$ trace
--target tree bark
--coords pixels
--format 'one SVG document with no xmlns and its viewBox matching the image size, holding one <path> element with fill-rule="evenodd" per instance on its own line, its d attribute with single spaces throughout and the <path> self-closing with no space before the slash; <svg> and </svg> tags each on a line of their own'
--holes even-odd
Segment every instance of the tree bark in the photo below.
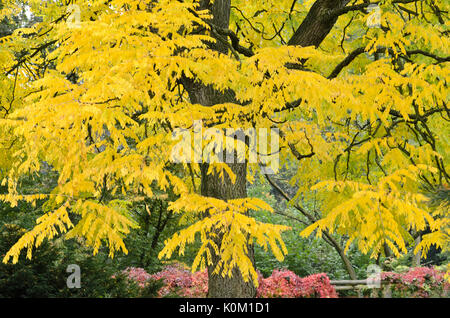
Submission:
<svg viewBox="0 0 450 318">
<path fill-rule="evenodd" d="M 345 267 L 349 275 L 352 280 L 357 280 L 357 277 L 352 265 L 350 261 L 346 255 L 345 256 L 344 250 L 336 240 L 327 232 L 323 233 L 327 238 L 328 239 L 330 244 L 335 248 L 344 264 Z"/>
<path fill-rule="evenodd" d="M 201 195 L 208 197 L 212 197 L 224 200 L 243 198 L 247 196 L 246 180 L 247 172 L 247 165 L 244 163 L 236 163 L 228 164 L 233 172 L 236 176 L 236 180 L 234 184 L 226 173 L 223 178 L 219 177 L 216 173 L 208 174 L 209 164 L 204 163 L 200 165 L 201 173 Z M 232 277 L 224 277 L 213 273 L 220 259 L 220 255 L 216 255 L 212 249 L 212 264 L 208 266 L 208 297 L 215 298 L 244 298 L 256 296 L 256 289 L 252 281 L 245 282 L 239 270 L 235 267 L 232 273 Z M 216 232 L 217 236 L 212 238 L 220 250 L 223 233 Z M 248 245 L 248 256 L 254 264 L 254 259 L 253 246 Z"/>
<path fill-rule="evenodd" d="M 201 177 L 201 194 L 206 197 L 212 197 L 226 201 L 228 200 L 247 197 L 247 182 L 246 178 L 247 172 L 247 163 L 238 163 L 236 159 L 233 163 L 227 164 L 236 176 L 235 184 L 225 172 L 223 178 L 215 173 L 208 174 L 209 163 L 200 163 Z M 216 255 L 212 249 L 212 264 L 208 265 L 208 297 L 213 298 L 252 298 L 256 296 L 256 288 L 251 280 L 249 282 L 245 282 L 239 270 L 234 268 L 232 277 L 224 277 L 213 273 L 220 259 L 220 255 Z M 204 106 L 209 106 L 229 102 L 236 102 L 234 94 L 232 91 L 219 92 L 211 87 L 186 79 L 184 85 L 188 92 L 191 102 L 200 104 Z M 215 0 L 213 4 L 208 0 L 204 0 L 200 2 L 201 8 L 210 10 L 213 16 L 210 22 L 215 25 L 225 29 L 229 29 L 229 24 L 231 5 L 231 0 Z M 228 53 L 228 47 L 223 43 L 218 40 L 215 44 L 210 44 L 210 48 L 224 54 Z M 214 240 L 220 250 L 222 236 L 219 232 L 216 232 L 217 236 Z M 252 246 L 248 246 L 248 256 L 254 264 L 254 255 Z"/>
<path fill-rule="evenodd" d="M 412 260 L 412 267 L 420 267 L 421 265 L 421 250 L 420 250 L 415 254 L 413 255 Z M 419 245 L 421 241 L 421 235 L 418 235 L 415 239 L 415 244 L 414 248 L 417 247 L 418 243 Z"/>
<path fill-rule="evenodd" d="M 318 0 L 313 6 L 305 19 L 289 42 L 289 45 L 309 46 L 313 45 L 317 47 L 331 30 L 338 17 L 331 18 L 329 14 L 332 10 L 346 5 L 350 0 Z M 234 184 L 226 174 L 223 179 L 215 173 L 207 174 L 209 166 L 206 162 L 200 165 L 201 171 L 201 195 L 226 200 L 238 198 L 243 198 L 247 196 L 246 181 L 247 163 L 234 163 L 228 164 L 237 178 Z M 245 282 L 236 267 L 231 278 L 212 274 L 221 256 L 213 254 L 212 265 L 208 266 L 209 289 L 208 297 L 214 298 L 255 297 L 256 289 L 252 282 Z M 230 91 L 219 92 L 211 87 L 195 82 L 190 79 L 185 79 L 183 84 L 188 92 L 191 102 L 207 106 L 230 102 L 236 103 L 234 92 Z M 223 29 L 228 29 L 230 21 L 231 0 L 215 0 L 212 4 L 211 0 L 201 0 L 199 8 L 208 10 L 213 14 L 210 23 Z M 227 45 L 218 40 L 215 44 L 210 44 L 210 48 L 224 54 L 228 52 Z M 249 252 L 248 256 L 254 263 L 253 247 L 249 246 Z M 215 242 L 220 247 L 221 238 L 219 234 Z"/>
<path fill-rule="evenodd" d="M 337 21 L 338 16 L 332 14 L 333 11 L 344 7 L 351 1 L 348 0 L 317 0 L 311 8 L 306 17 L 288 42 L 288 45 L 301 46 L 303 47 L 312 46 L 318 47 L 329 33 Z"/>
</svg>

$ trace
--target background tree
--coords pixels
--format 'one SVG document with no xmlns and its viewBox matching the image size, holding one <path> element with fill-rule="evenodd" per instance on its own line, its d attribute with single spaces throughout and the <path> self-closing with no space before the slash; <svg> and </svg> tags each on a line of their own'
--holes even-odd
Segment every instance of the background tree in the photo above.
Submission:
<svg viewBox="0 0 450 318">
<path fill-rule="evenodd" d="M 448 212 L 430 208 L 419 189 L 424 182 L 434 188 L 448 181 L 448 109 L 446 104 L 448 70 L 447 1 L 391 0 L 381 2 L 336 0 L 258 2 L 221 0 L 209 1 L 75 1 L 82 11 L 80 24 L 74 22 L 65 2 L 56 1 L 41 7 L 40 1 L 29 0 L 31 11 L 44 18 L 43 22 L 14 31 L 11 42 L 0 49 L 2 100 L 1 142 L 6 146 L 2 165 L 8 193 L 1 198 L 14 206 L 20 200 L 46 199 L 51 210 L 38 220 L 37 226 L 21 238 L 5 256 L 4 261 L 16 261 L 24 247 L 31 258 L 32 247 L 62 232 L 68 238 L 80 236 L 98 252 L 103 241 L 108 245 L 112 257 L 117 250 L 127 251 L 123 239 L 137 224 L 130 211 L 130 201 L 136 198 L 155 199 L 154 189 L 172 191 L 176 199 L 168 209 L 196 221 L 166 241 L 160 257 L 171 257 L 176 250 L 183 255 L 186 245 L 200 238 L 200 246 L 192 268 L 208 268 L 210 297 L 254 297 L 257 276 L 254 266 L 253 244 L 270 249 L 280 261 L 287 251 L 280 234 L 290 227 L 260 222 L 252 214 L 273 209 L 260 199 L 247 198 L 247 183 L 262 172 L 259 165 L 248 163 L 194 162 L 175 165 L 170 161 L 172 148 L 178 141 L 171 138 L 176 128 L 190 129 L 196 119 L 215 129 L 279 128 L 281 140 L 280 156 L 282 163 L 295 163 L 296 173 L 289 181 L 295 186 L 295 195 L 287 199 L 305 216 L 318 214 L 301 235 L 344 235 L 348 237 L 344 253 L 353 245 L 373 257 L 387 253 L 399 257 L 413 242 L 412 231 L 431 230 L 417 247 L 426 254 L 431 245 L 445 246 L 448 242 Z M 58 184 L 48 193 L 41 191 L 32 195 L 20 193 L 17 186 L 21 176 L 37 173 L 45 161 L 58 173 Z M 380 13 L 378 28 L 367 27 L 369 5 L 377 5 Z M 307 205 L 313 195 L 317 204 L 312 211 Z M 6 1 L 8 8 L 17 9 L 16 2 Z"/>
</svg>

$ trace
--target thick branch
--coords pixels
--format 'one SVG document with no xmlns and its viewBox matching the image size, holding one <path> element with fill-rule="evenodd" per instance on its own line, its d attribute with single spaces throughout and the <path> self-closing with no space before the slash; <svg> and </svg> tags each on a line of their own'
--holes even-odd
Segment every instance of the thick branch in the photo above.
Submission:
<svg viewBox="0 0 450 318">
<path fill-rule="evenodd" d="M 238 53 L 242 54 L 247 57 L 250 57 L 254 55 L 254 52 L 249 48 L 244 47 L 239 44 L 239 39 L 237 36 L 232 30 L 224 28 L 211 24 L 209 25 L 219 34 L 230 38 L 233 49 L 237 51 Z"/>
<path fill-rule="evenodd" d="M 292 37 L 288 42 L 288 45 L 300 46 L 304 47 L 313 46 L 318 47 L 329 33 L 333 27 L 337 20 L 338 16 L 331 15 L 330 13 L 337 8 L 342 8 L 350 2 L 350 0 L 317 0 L 313 5 L 307 15 Z"/>
<path fill-rule="evenodd" d="M 383 2 L 381 1 L 378 1 L 374 2 L 363 2 L 365 3 L 355 5 L 337 8 L 333 10 L 330 14 L 330 16 L 336 18 L 342 15 L 352 11 L 360 11 L 365 9 L 369 7 L 370 6 L 375 6 L 379 5 Z M 393 3 L 391 4 L 406 4 L 416 2 L 420 2 L 424 0 L 396 0 L 391 2 Z"/>
<path fill-rule="evenodd" d="M 364 47 L 360 47 L 351 52 L 341 63 L 339 63 L 328 77 L 328 79 L 332 79 L 338 76 L 341 71 L 352 62 L 360 55 L 366 52 Z M 416 55 L 418 54 L 426 56 L 436 60 L 439 63 L 447 62 L 450 61 L 450 56 L 445 57 L 441 57 L 431 53 L 425 51 L 423 50 L 417 49 L 415 50 L 410 50 L 406 51 L 406 56 Z M 390 53 L 390 54 L 394 55 L 394 53 L 391 49 L 384 47 L 379 47 L 376 51 L 376 53 L 381 53 L 386 52 L 386 48 Z"/>
</svg>

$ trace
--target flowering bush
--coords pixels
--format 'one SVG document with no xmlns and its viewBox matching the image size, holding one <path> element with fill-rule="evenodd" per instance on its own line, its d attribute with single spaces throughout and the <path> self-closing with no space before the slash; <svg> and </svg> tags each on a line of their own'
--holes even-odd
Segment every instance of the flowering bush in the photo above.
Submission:
<svg viewBox="0 0 450 318">
<path fill-rule="evenodd" d="M 420 267 L 416 268 L 413 268 L 404 273 L 385 272 L 380 274 L 382 281 L 389 284 L 394 297 L 415 297 L 419 298 L 438 297 L 446 296 L 450 288 L 450 284 L 445 278 L 445 273 L 437 270 L 432 267 Z"/>
<path fill-rule="evenodd" d="M 122 272 L 130 279 L 136 282 L 140 287 L 144 288 L 152 280 L 156 281 L 160 280 L 164 283 L 157 293 L 158 297 L 164 297 L 173 296 L 193 298 L 203 298 L 207 296 L 208 288 L 208 276 L 206 271 L 191 273 L 183 264 L 175 263 L 165 267 L 162 271 L 151 275 L 141 268 L 128 268 Z M 289 298 L 310 297 L 331 298 L 336 298 L 337 294 L 328 277 L 324 273 L 316 274 L 303 278 L 288 270 L 274 270 L 270 277 L 264 278 L 258 271 L 259 285 L 257 292 L 257 297 L 264 298 L 273 298 L 278 297 Z"/>
<path fill-rule="evenodd" d="M 111 297 L 124 297 L 122 294 L 126 294 L 125 297 L 133 297 L 148 298 L 152 298 L 157 296 L 160 289 L 164 286 L 164 282 L 162 280 L 154 279 L 142 268 L 129 267 L 116 275 L 111 276 L 117 283 L 119 285 L 121 284 L 125 286 L 126 291 L 119 295 L 113 293 Z"/>
<path fill-rule="evenodd" d="M 186 297 L 199 297 L 203 298 L 207 296 L 208 290 L 208 275 L 206 269 L 205 271 L 199 272 L 192 274 L 192 281 L 191 288 L 187 289 L 185 293 Z"/>
<path fill-rule="evenodd" d="M 193 273 L 181 264 L 175 263 L 167 266 L 160 272 L 159 272 L 150 276 L 154 279 L 164 279 L 165 285 L 159 290 L 159 296 L 164 297 L 170 295 L 176 295 L 180 297 L 184 297 L 197 298 L 206 297 L 208 288 L 208 279 L 206 271 Z"/>
<path fill-rule="evenodd" d="M 337 294 L 328 277 L 323 273 L 316 274 L 301 278 L 291 271 L 287 270 L 274 270 L 270 277 L 260 279 L 259 286 L 257 292 L 257 296 L 263 298 L 272 298 L 276 297 L 291 298 L 310 298 L 314 297 L 327 298 L 337 298 Z"/>
<path fill-rule="evenodd" d="M 165 284 L 158 293 L 160 297 L 168 296 L 166 295 L 176 292 L 180 290 L 182 295 L 183 293 L 182 291 L 190 287 L 192 283 L 192 273 L 188 270 L 184 268 L 181 264 L 175 264 L 166 266 L 163 270 L 155 274 L 151 275 L 152 278 L 157 279 L 162 279 Z"/>
<path fill-rule="evenodd" d="M 142 268 L 129 267 L 122 271 L 123 275 L 124 274 L 130 279 L 135 281 L 140 287 L 144 287 L 146 282 L 152 276 L 149 274 Z"/>
<path fill-rule="evenodd" d="M 301 297 L 305 297 L 310 298 L 310 297 L 329 298 L 337 298 L 338 296 L 332 284 L 331 286 L 330 280 L 325 273 L 321 273 L 317 274 L 314 274 L 301 279 L 301 290 L 302 292 Z"/>
<path fill-rule="evenodd" d="M 259 286 L 257 290 L 257 297 L 266 298 L 282 297 L 289 298 L 296 298 L 301 296 L 300 286 L 301 284 L 301 279 L 296 274 L 291 271 L 287 270 L 274 270 L 271 276 L 267 278 L 260 278 L 259 282 Z"/>
<path fill-rule="evenodd" d="M 184 264 L 175 263 L 165 267 L 161 272 L 151 275 L 141 268 L 130 267 L 121 272 L 126 278 L 136 283 L 141 289 L 138 297 L 171 297 L 203 298 L 207 296 L 208 288 L 208 276 L 206 271 L 192 273 Z M 298 276 L 293 272 L 288 270 L 274 270 L 270 277 L 265 278 L 258 272 L 259 286 L 257 290 L 257 297 L 264 298 L 310 298 L 314 297 L 327 298 L 338 298 L 337 294 L 328 277 L 323 273 L 315 274 L 302 278 Z M 445 272 L 429 267 L 411 268 L 403 273 L 389 272 L 380 273 L 383 282 L 389 284 L 393 297 L 421 297 L 421 298 L 446 296 L 450 288 L 450 284 L 445 278 Z"/>
</svg>

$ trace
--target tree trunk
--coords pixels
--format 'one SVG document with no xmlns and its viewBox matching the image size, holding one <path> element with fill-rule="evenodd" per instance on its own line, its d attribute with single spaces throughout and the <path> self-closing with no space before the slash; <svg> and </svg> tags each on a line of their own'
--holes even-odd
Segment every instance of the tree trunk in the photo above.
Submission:
<svg viewBox="0 0 450 318">
<path fill-rule="evenodd" d="M 350 1 L 348 0 L 317 0 L 313 5 L 305 18 L 292 37 L 288 42 L 288 45 L 303 46 L 301 47 L 313 46 L 318 47 L 329 33 L 337 21 L 338 17 L 331 14 L 331 11 L 345 7 Z"/>
<path fill-rule="evenodd" d="M 243 163 L 236 163 L 228 164 L 233 172 L 237 176 L 234 185 L 226 172 L 223 179 L 214 173 L 207 174 L 209 165 L 205 163 L 200 165 L 201 169 L 201 193 L 203 196 L 212 197 L 224 200 L 243 198 L 247 196 L 246 182 L 247 168 L 247 164 Z M 215 254 L 212 249 L 212 264 L 208 266 L 208 297 L 215 298 L 244 298 L 256 296 L 256 289 L 252 281 L 245 282 L 239 270 L 234 268 L 232 277 L 224 277 L 213 273 L 221 257 Z M 220 247 L 223 235 L 216 233 L 217 237 L 214 238 L 214 242 Z M 253 246 L 248 246 L 248 257 L 254 262 Z"/>
<path fill-rule="evenodd" d="M 352 265 L 350 261 L 346 255 L 345 256 L 344 250 L 340 244 L 327 232 L 323 233 L 327 238 L 330 244 L 338 253 L 340 257 L 343 262 L 346 269 L 349 275 L 352 280 L 357 280 L 357 277 Z"/>
<path fill-rule="evenodd" d="M 420 267 L 421 265 L 421 250 L 420 250 L 415 254 L 413 255 L 412 262 L 412 267 Z M 418 235 L 415 239 L 415 248 L 419 243 L 420 245 L 421 239 L 421 235 Z"/>
<path fill-rule="evenodd" d="M 235 184 L 232 182 L 228 175 L 224 172 L 224 179 L 215 173 L 208 174 L 209 164 L 205 163 L 200 164 L 201 176 L 201 194 L 206 197 L 212 197 L 223 200 L 227 200 L 239 198 L 245 198 L 247 195 L 246 181 L 247 169 L 247 163 L 237 163 L 237 159 L 232 163 L 227 164 L 236 176 Z M 220 259 L 220 255 L 216 255 L 212 249 L 212 264 L 208 266 L 208 297 L 213 298 L 251 298 L 256 296 L 256 289 L 252 281 L 245 282 L 241 274 L 237 268 L 234 269 L 232 277 L 224 277 L 213 273 Z M 235 102 L 234 92 L 229 91 L 221 92 L 215 91 L 212 87 L 193 82 L 192 80 L 186 79 L 184 85 L 188 91 L 191 102 L 200 104 L 205 106 L 209 106 L 229 102 Z M 210 22 L 219 27 L 228 29 L 229 27 L 231 0 L 215 0 L 213 5 L 209 0 L 204 0 L 200 2 L 202 9 L 207 9 L 211 11 L 213 17 Z M 226 55 L 228 50 L 227 46 L 219 41 L 214 44 L 210 44 L 211 48 Z M 220 233 L 216 233 L 215 242 L 220 249 L 222 237 Z M 254 264 L 253 247 L 249 245 L 248 249 L 249 253 L 248 256 Z"/>
<path fill-rule="evenodd" d="M 313 7 L 290 41 L 290 45 L 308 46 L 313 45 L 318 46 L 330 31 L 338 18 L 329 18 L 329 11 L 348 4 L 348 0 L 317 0 Z M 203 163 L 201 167 L 201 195 L 224 200 L 239 198 L 247 197 L 246 182 L 247 163 L 236 163 L 228 164 L 237 178 L 234 185 L 225 172 L 224 180 L 215 173 L 207 174 L 209 164 Z M 236 267 L 231 278 L 213 274 L 214 269 L 220 259 L 220 255 L 213 255 L 213 264 L 208 267 L 209 289 L 208 296 L 214 298 L 255 297 L 256 289 L 252 282 L 245 282 Z M 191 102 L 200 104 L 204 106 L 210 106 L 230 102 L 236 103 L 233 91 L 218 92 L 211 87 L 196 83 L 190 79 L 185 79 L 183 84 L 188 92 Z M 228 29 L 230 21 L 231 0 L 206 0 L 201 0 L 199 8 L 209 10 L 212 14 L 211 23 L 223 29 Z M 212 49 L 227 55 L 228 47 L 218 40 L 215 44 L 209 44 Z M 249 257 L 254 263 L 253 247 L 249 246 Z M 221 236 L 216 237 L 216 242 L 220 248 Z"/>
</svg>

